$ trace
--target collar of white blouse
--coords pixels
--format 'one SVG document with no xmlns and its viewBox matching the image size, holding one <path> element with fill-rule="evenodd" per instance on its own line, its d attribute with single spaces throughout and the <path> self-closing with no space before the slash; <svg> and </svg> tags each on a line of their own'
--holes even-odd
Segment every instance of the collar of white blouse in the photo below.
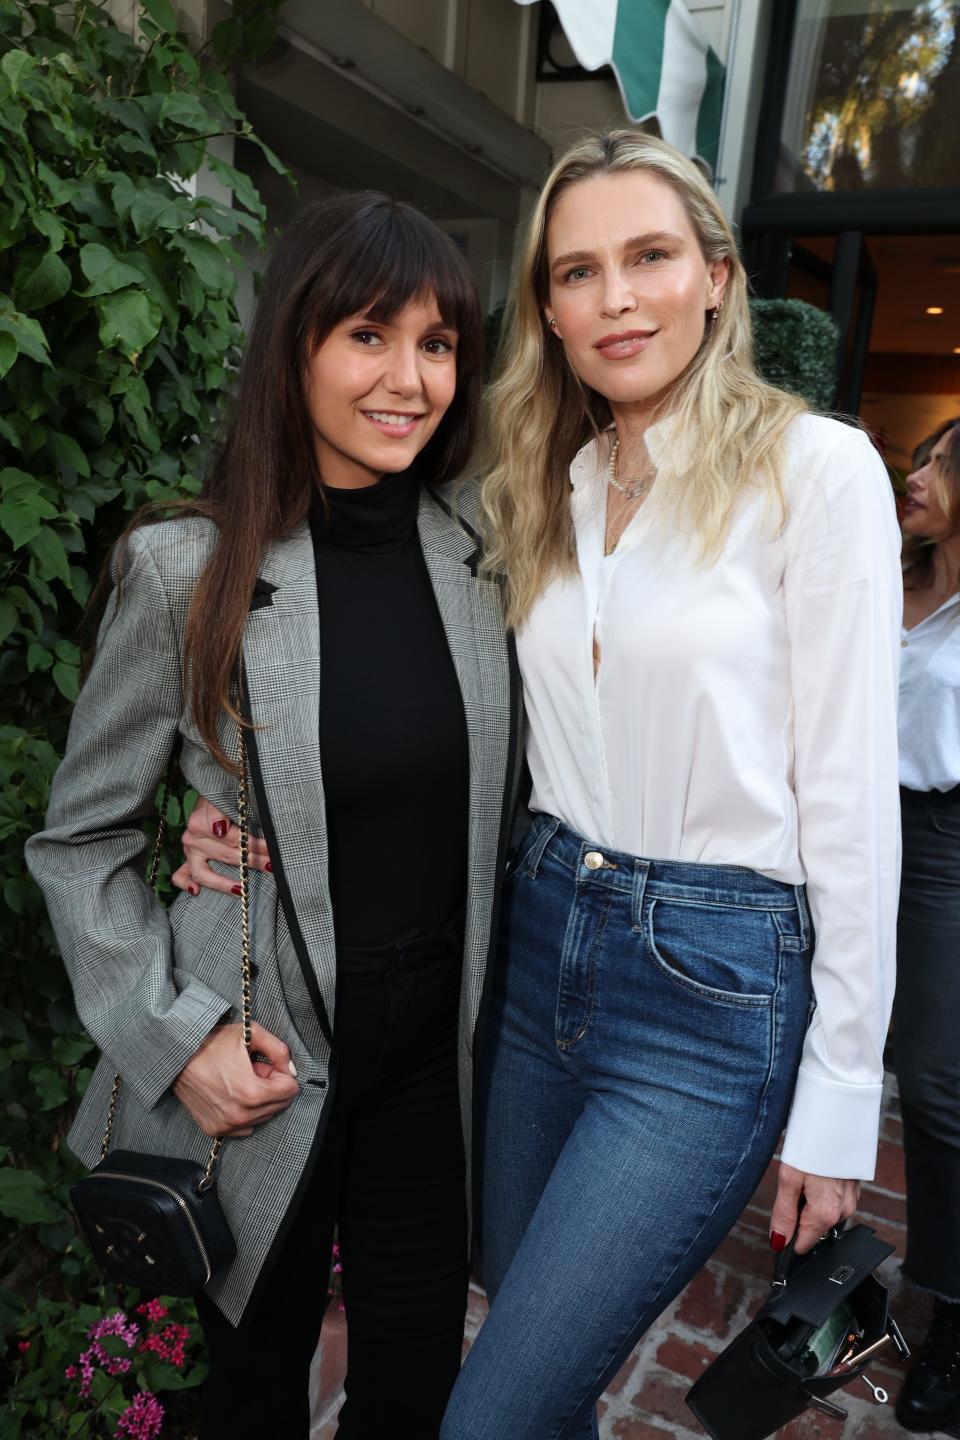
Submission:
<svg viewBox="0 0 960 1440">
<path fill-rule="evenodd" d="M 570 472 L 572 491 L 571 503 L 581 571 L 590 560 L 615 562 L 639 544 L 649 530 L 658 508 L 658 486 L 654 486 L 627 525 L 610 555 L 605 554 L 606 512 L 609 450 L 607 441 L 595 438 L 588 441 L 578 452 L 571 463 Z M 646 429 L 644 436 L 648 452 L 660 477 L 666 469 L 665 461 L 670 454 L 672 471 L 682 464 L 677 455 L 678 437 L 676 424 L 672 417 L 666 416 Z M 605 434 L 612 434 L 612 425 Z"/>
</svg>

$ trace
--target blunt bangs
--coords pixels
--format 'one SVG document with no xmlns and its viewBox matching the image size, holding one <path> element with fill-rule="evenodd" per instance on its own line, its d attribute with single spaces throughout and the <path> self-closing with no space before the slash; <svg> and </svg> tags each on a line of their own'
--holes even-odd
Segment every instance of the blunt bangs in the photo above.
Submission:
<svg viewBox="0 0 960 1440">
<path fill-rule="evenodd" d="M 424 216 L 410 206 L 373 192 L 348 195 L 349 211 L 341 217 L 329 215 L 328 265 L 318 274 L 307 300 L 310 345 L 320 344 L 338 323 L 357 313 L 375 322 L 390 323 L 409 303 L 424 303 L 435 297 L 442 320 L 464 339 L 480 320 L 475 287 L 465 261 L 452 240 Z M 319 202 L 326 207 L 334 209 L 330 202 Z"/>
</svg>

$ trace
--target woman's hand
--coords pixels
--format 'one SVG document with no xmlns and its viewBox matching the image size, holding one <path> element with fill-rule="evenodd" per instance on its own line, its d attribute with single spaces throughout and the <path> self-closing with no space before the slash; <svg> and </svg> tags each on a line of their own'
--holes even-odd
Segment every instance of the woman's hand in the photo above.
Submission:
<svg viewBox="0 0 960 1440">
<path fill-rule="evenodd" d="M 800 1196 L 804 1195 L 806 1203 L 800 1214 L 800 1224 L 795 1249 L 795 1254 L 805 1254 L 831 1227 L 855 1214 L 859 1201 L 860 1183 L 854 1180 L 828 1178 L 805 1173 L 781 1162 L 779 1169 L 778 1189 L 771 1215 L 771 1246 L 776 1252 L 784 1249 L 796 1229 Z"/>
<path fill-rule="evenodd" d="M 222 1025 L 215 1028 L 180 1073 L 173 1085 L 174 1093 L 207 1136 L 248 1136 L 254 1127 L 285 1109 L 300 1091 L 287 1045 L 255 1022 L 251 1026 L 251 1046 L 262 1058 L 252 1062 L 243 1042 L 243 1033 L 241 1024 Z"/>
<path fill-rule="evenodd" d="M 238 827 L 234 825 L 206 799 L 201 797 L 194 808 L 182 837 L 186 860 L 171 876 L 174 885 L 196 896 L 201 886 L 225 893 L 239 893 L 238 878 L 221 875 L 209 867 L 213 861 L 237 868 L 240 862 L 239 850 L 240 834 Z M 261 837 L 249 836 L 249 868 L 270 872 L 272 868 L 266 843 Z"/>
</svg>

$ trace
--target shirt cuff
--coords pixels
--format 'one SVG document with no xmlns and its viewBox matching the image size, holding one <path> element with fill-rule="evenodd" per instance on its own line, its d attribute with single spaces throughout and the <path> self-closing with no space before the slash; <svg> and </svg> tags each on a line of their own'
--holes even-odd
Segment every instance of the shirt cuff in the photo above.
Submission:
<svg viewBox="0 0 960 1440">
<path fill-rule="evenodd" d="M 873 1180 L 875 1172 L 883 1084 L 849 1085 L 822 1077 L 801 1066 L 798 1076 L 781 1156 L 782 1161 L 805 1173 L 840 1179 Z"/>
</svg>

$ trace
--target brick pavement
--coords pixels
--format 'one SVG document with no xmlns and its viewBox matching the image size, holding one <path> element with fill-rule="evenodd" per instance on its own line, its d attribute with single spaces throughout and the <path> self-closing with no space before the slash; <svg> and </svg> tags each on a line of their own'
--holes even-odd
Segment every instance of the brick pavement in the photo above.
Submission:
<svg viewBox="0 0 960 1440">
<path fill-rule="evenodd" d="M 776 1180 L 772 1166 L 739 1222 L 709 1262 L 645 1336 L 601 1400 L 601 1440 L 703 1440 L 703 1433 L 684 1403 L 685 1392 L 702 1369 L 747 1322 L 767 1293 L 771 1268 L 768 1240 L 769 1212 Z M 835 1397 L 850 1413 L 844 1424 L 811 1411 L 780 1432 L 781 1440 L 876 1440 L 905 1434 L 895 1422 L 891 1403 L 903 1378 L 903 1367 L 891 1361 L 871 1367 L 872 1382 L 890 1392 L 890 1403 L 881 1406 L 862 1379 Z M 904 1188 L 900 1124 L 892 1080 L 888 1079 L 876 1180 L 864 1187 L 860 1216 L 903 1253 L 905 1237 Z M 334 1440 L 345 1353 L 344 1315 L 333 1311 L 326 1317 L 314 1369 L 314 1423 L 310 1440 Z M 891 1257 L 883 1271 L 893 1290 L 893 1310 L 912 1348 L 917 1347 L 925 1331 L 930 1301 L 910 1289 L 899 1279 L 897 1257 Z M 480 1289 L 472 1287 L 468 1312 L 465 1350 L 479 1330 L 487 1306 Z"/>
</svg>

